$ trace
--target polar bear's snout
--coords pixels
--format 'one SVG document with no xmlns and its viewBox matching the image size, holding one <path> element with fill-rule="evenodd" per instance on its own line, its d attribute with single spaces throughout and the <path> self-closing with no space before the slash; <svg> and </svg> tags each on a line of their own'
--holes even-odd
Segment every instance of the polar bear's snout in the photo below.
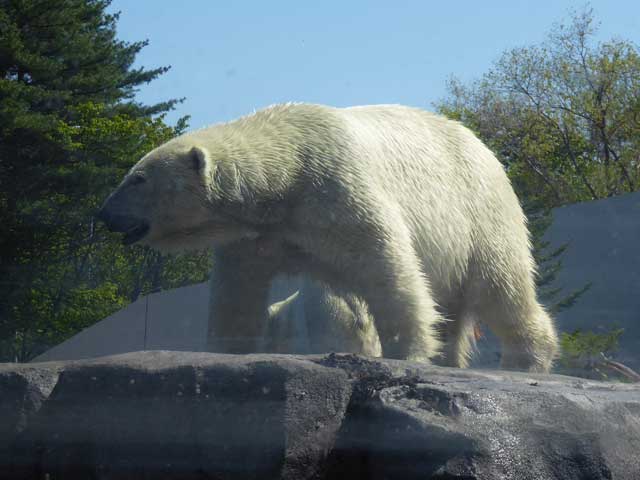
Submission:
<svg viewBox="0 0 640 480">
<path fill-rule="evenodd" d="M 140 240 L 148 234 L 150 227 L 149 223 L 145 220 L 132 215 L 117 208 L 117 203 L 113 201 L 113 196 L 108 198 L 95 217 L 104 223 L 109 231 L 121 233 L 125 234 L 122 240 L 123 245 L 130 245 Z"/>
</svg>

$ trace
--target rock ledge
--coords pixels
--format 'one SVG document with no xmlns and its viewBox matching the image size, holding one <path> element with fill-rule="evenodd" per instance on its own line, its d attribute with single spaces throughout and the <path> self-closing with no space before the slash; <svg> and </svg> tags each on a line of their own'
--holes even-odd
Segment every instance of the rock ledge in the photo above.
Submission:
<svg viewBox="0 0 640 480">
<path fill-rule="evenodd" d="M 4 479 L 228 479 L 625 479 L 640 480 L 640 386 L 592 382 L 570 377 L 510 372 L 450 369 L 405 362 L 334 354 L 326 356 L 253 355 L 243 356 L 158 351 L 134 353 L 83 361 L 15 365 L 0 363 L 0 477 Z"/>
</svg>

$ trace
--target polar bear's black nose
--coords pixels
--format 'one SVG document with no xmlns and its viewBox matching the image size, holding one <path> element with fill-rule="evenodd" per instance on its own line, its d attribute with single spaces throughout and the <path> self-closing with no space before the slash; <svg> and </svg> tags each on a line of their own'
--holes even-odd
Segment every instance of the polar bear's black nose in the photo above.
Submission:
<svg viewBox="0 0 640 480">
<path fill-rule="evenodd" d="M 108 208 L 111 206 L 107 203 L 95 215 L 98 220 L 103 222 L 109 231 L 126 234 L 122 240 L 123 245 L 128 245 L 134 243 L 142 238 L 149 232 L 150 227 L 146 220 L 126 214 L 120 213 L 117 208 Z"/>
<path fill-rule="evenodd" d="M 95 216 L 99 221 L 103 222 L 109 231 L 120 231 L 121 229 L 119 224 L 122 223 L 119 219 L 119 216 L 112 213 L 106 204 L 97 212 Z"/>
<path fill-rule="evenodd" d="M 105 209 L 106 208 L 100 208 L 95 215 L 95 218 L 105 223 L 108 223 L 109 214 L 108 213 Z"/>
<path fill-rule="evenodd" d="M 104 205 L 95 215 L 95 218 L 104 223 L 110 229 L 111 225 L 113 217 L 112 215 Z"/>
</svg>

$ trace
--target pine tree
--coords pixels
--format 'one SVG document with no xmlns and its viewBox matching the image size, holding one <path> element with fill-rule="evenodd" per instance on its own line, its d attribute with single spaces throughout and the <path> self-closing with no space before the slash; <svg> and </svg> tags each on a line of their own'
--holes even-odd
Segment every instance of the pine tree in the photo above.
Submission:
<svg viewBox="0 0 640 480">
<path fill-rule="evenodd" d="M 161 117 L 181 100 L 174 99 L 153 105 L 142 105 L 134 99 L 137 88 L 165 73 L 169 67 L 151 69 L 133 68 L 135 57 L 148 42 L 125 43 L 116 38 L 117 14 L 107 14 L 108 0 L 0 0 L 0 360 L 29 359 L 45 346 L 58 342 L 132 300 L 148 289 L 173 286 L 203 279 L 208 262 L 193 270 L 184 267 L 192 260 L 161 259 L 157 254 L 141 249 L 123 250 L 116 240 L 94 224 L 92 216 L 99 204 L 131 165 L 145 152 L 182 131 L 186 124 L 186 117 L 173 129 L 165 125 Z"/>
</svg>

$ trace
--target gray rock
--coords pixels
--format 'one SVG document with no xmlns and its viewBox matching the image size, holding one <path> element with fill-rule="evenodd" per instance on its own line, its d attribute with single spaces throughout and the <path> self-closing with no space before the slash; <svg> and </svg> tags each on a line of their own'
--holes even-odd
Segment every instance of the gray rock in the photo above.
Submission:
<svg viewBox="0 0 640 480">
<path fill-rule="evenodd" d="M 2 431 L 12 456 L 0 455 L 0 478 L 99 479 L 168 478 L 343 479 L 630 479 L 640 479 L 640 386 L 594 382 L 568 377 L 510 372 L 450 369 L 398 361 L 370 359 L 349 355 L 310 356 L 264 355 L 238 356 L 180 352 L 141 352 L 87 361 L 20 366 L 6 365 L 0 368 Z M 39 392 L 35 402 L 29 392 Z"/>
<path fill-rule="evenodd" d="M 33 453 L 36 448 L 31 438 L 23 433 L 28 426 L 34 424 L 34 418 L 51 393 L 58 380 L 62 364 L 45 363 L 34 366 L 17 364 L 0 364 L 0 440 L 0 473 L 8 464 L 13 464 L 16 475 L 27 477 L 26 473 L 31 471 L 33 464 Z"/>
<path fill-rule="evenodd" d="M 327 478 L 418 479 L 430 478 L 493 479 L 640 479 L 640 386 L 592 382 L 570 377 L 498 371 L 456 370 L 433 367 L 411 367 L 386 360 L 382 364 L 395 367 L 391 378 L 400 383 L 384 387 L 378 379 L 367 397 L 352 403 L 330 460 L 331 467 Z"/>
<path fill-rule="evenodd" d="M 0 420 L 0 437 L 5 438 L 10 435 L 20 432 L 25 428 L 31 416 L 39 410 L 43 401 L 47 399 L 57 382 L 62 364 L 47 363 L 38 365 L 20 364 L 0 364 Z"/>
</svg>

